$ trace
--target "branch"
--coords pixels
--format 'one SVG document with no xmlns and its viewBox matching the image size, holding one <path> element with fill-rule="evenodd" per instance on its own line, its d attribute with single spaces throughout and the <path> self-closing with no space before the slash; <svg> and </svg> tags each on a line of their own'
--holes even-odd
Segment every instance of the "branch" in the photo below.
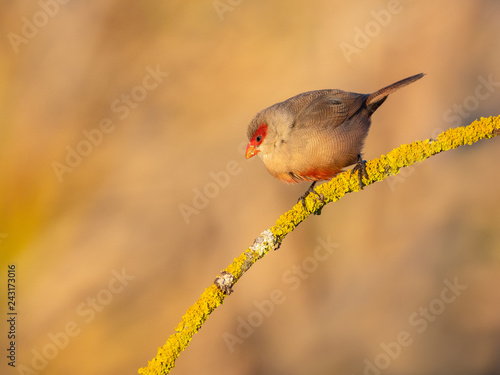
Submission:
<svg viewBox="0 0 500 375">
<path fill-rule="evenodd" d="M 271 250 L 279 248 L 286 235 L 292 231 L 311 214 L 319 214 L 324 205 L 337 201 L 348 193 L 359 190 L 358 175 L 347 171 L 338 175 L 330 181 L 319 186 L 315 190 L 324 195 L 324 202 L 318 201 L 313 193 L 306 198 L 306 208 L 300 203 L 296 204 L 292 209 L 281 216 L 273 227 L 261 233 L 255 240 L 253 245 L 237 258 L 223 271 L 218 275 L 213 284 L 207 287 L 197 302 L 189 308 L 176 329 L 174 334 L 170 336 L 165 345 L 159 348 L 157 356 L 146 367 L 139 369 L 139 374 L 167 374 L 175 365 L 175 361 L 183 350 L 187 347 L 193 335 L 198 331 L 209 316 L 224 300 L 232 291 L 232 287 L 251 266 Z M 398 173 L 400 169 L 422 161 L 436 154 L 465 145 L 470 145 L 482 139 L 492 138 L 500 134 L 500 116 L 495 117 L 482 118 L 465 127 L 460 127 L 443 132 L 434 139 L 419 141 L 398 147 L 387 154 L 366 163 L 367 179 L 363 179 L 365 186 L 375 183 Z"/>
</svg>

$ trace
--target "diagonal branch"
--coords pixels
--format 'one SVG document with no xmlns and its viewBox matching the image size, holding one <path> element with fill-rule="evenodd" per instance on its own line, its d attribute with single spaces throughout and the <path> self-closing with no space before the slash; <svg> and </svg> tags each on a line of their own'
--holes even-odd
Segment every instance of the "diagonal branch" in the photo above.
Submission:
<svg viewBox="0 0 500 375">
<path fill-rule="evenodd" d="M 223 271 L 218 275 L 213 284 L 207 287 L 197 302 L 188 309 L 174 333 L 170 336 L 165 345 L 159 348 L 157 356 L 146 367 L 139 369 L 139 374 L 167 374 L 175 365 L 175 361 L 183 350 L 187 347 L 192 337 L 201 327 L 213 310 L 223 303 L 226 296 L 232 292 L 232 287 L 251 266 L 271 250 L 279 247 L 284 238 L 311 214 L 319 214 L 324 205 L 338 200 L 348 193 L 359 190 L 358 175 L 347 171 L 338 175 L 329 182 L 317 187 L 316 191 L 323 194 L 325 198 L 323 202 L 316 200 L 314 195 L 309 195 L 306 199 L 306 208 L 300 203 L 296 204 L 292 209 L 284 214 L 278 219 L 273 227 L 261 233 L 255 240 L 253 245 L 237 258 Z M 440 134 L 435 139 L 420 141 L 398 147 L 387 154 L 366 163 L 368 178 L 363 181 L 366 186 L 398 173 L 400 169 L 422 161 L 436 154 L 465 145 L 470 145 L 482 139 L 492 138 L 500 134 L 500 116 L 478 119 L 468 126 L 451 129 Z"/>
</svg>

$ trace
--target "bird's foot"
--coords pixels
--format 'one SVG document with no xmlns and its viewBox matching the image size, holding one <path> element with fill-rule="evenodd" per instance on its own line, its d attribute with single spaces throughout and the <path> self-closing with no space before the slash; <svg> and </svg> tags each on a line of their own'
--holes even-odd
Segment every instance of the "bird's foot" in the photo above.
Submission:
<svg viewBox="0 0 500 375">
<path fill-rule="evenodd" d="M 354 167 L 351 171 L 351 173 L 358 173 L 358 178 L 360 190 L 362 190 L 365 185 L 364 184 L 362 180 L 362 176 L 368 179 L 368 175 L 365 167 L 366 161 L 362 159 L 361 154 L 358 154 L 357 162 L 356 163 Z"/>
<path fill-rule="evenodd" d="M 317 195 L 320 201 L 323 202 L 324 202 L 324 196 L 322 193 L 318 193 L 314 188 L 315 184 L 316 186 L 317 181 L 314 181 L 302 196 L 298 199 L 297 203 L 301 201 L 304 208 L 305 209 L 306 209 L 306 205 L 305 200 L 308 195 L 312 193 Z M 317 213 L 320 214 L 320 213 L 321 212 Z"/>
</svg>

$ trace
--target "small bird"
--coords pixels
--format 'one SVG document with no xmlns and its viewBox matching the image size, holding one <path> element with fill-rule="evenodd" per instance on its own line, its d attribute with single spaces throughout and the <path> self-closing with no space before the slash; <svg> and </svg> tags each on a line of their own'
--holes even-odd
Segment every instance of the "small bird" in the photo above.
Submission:
<svg viewBox="0 0 500 375">
<path fill-rule="evenodd" d="M 247 133 L 249 141 L 246 150 L 246 159 L 250 158 L 258 154 L 262 159 L 268 171 L 276 178 L 284 182 L 293 183 L 304 181 L 313 181 L 308 190 L 299 198 L 305 206 L 305 197 L 313 192 L 323 201 L 323 196 L 315 191 L 314 187 L 317 181 L 331 179 L 345 167 L 356 164 L 353 171 L 358 171 L 360 185 L 362 189 L 361 175 L 366 175 L 364 168 L 365 161 L 361 157 L 363 145 L 371 124 L 371 116 L 391 93 L 423 77 L 422 73 L 399 81 L 370 94 L 362 94 L 333 89 L 320 90 L 305 92 L 269 107 L 257 113 L 248 126 Z"/>
</svg>

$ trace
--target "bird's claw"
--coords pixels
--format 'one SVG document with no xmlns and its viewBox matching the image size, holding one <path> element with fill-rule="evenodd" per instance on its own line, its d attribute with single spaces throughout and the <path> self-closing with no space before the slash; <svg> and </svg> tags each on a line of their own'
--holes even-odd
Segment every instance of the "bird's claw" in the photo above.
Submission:
<svg viewBox="0 0 500 375">
<path fill-rule="evenodd" d="M 365 177 L 365 179 L 368 179 L 368 175 L 365 167 L 366 161 L 362 159 L 361 154 L 358 154 L 357 162 L 356 163 L 354 167 L 351 171 L 351 173 L 358 173 L 358 178 L 360 190 L 362 190 L 365 185 L 364 184 L 361 177 Z"/>
<path fill-rule="evenodd" d="M 307 209 L 305 201 L 306 197 L 310 194 L 315 194 L 317 195 L 320 202 L 323 203 L 325 199 L 324 195 L 322 193 L 318 193 L 314 188 L 316 181 L 314 181 L 308 189 L 297 201 L 297 203 L 301 201 L 304 209 Z"/>
</svg>

